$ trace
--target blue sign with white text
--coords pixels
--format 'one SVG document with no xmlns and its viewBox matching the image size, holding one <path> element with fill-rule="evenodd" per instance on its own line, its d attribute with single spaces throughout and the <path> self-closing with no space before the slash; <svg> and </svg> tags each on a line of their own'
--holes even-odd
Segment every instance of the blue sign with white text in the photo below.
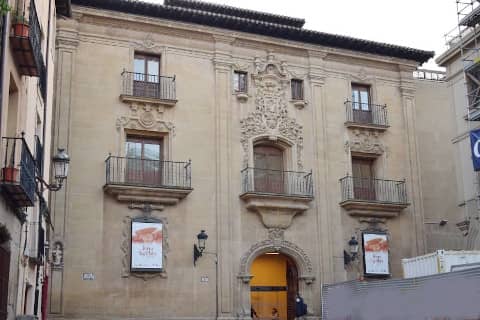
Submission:
<svg viewBox="0 0 480 320">
<path fill-rule="evenodd" d="M 478 129 L 470 132 L 471 147 L 472 157 L 474 169 L 476 171 L 480 171 L 480 129 Z"/>
</svg>

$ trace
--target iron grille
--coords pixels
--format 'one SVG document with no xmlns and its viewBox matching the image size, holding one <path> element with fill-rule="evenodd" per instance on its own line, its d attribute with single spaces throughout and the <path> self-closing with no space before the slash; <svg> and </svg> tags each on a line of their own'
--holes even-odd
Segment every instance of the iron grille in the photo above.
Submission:
<svg viewBox="0 0 480 320">
<path fill-rule="evenodd" d="M 348 100 L 345 102 L 346 112 L 346 120 L 351 123 L 370 124 L 386 127 L 388 126 L 386 105 L 380 105 L 376 104 L 353 102 Z"/>
<path fill-rule="evenodd" d="M 163 100 L 176 100 L 176 84 L 175 77 L 170 77 L 124 71 L 121 73 L 123 89 L 122 93 L 123 95 L 139 97 L 144 97 Z"/>
<path fill-rule="evenodd" d="M 262 193 L 295 196 L 300 196 L 313 197 L 313 189 L 312 172 L 306 172 L 284 171 L 247 167 L 241 171 L 242 181 L 242 193 Z"/>
<path fill-rule="evenodd" d="M 386 203 L 399 204 L 408 204 L 405 181 L 399 181 L 370 178 L 363 178 L 348 176 L 340 179 L 342 196 L 342 201 L 354 200 Z"/>
<path fill-rule="evenodd" d="M 177 188 L 182 189 L 191 189 L 191 161 L 187 162 L 179 162 L 155 160 L 110 156 L 106 160 L 106 185 L 126 185 L 151 187 Z"/>
</svg>

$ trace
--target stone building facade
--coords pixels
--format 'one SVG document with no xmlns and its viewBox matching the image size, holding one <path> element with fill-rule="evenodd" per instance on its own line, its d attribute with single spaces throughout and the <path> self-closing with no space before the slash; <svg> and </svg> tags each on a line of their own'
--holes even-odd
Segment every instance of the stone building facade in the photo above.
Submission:
<svg viewBox="0 0 480 320">
<path fill-rule="evenodd" d="M 426 70 L 419 70 L 414 73 L 416 77 L 416 130 L 419 149 L 420 166 L 422 185 L 422 195 L 424 207 L 424 227 L 428 253 L 438 250 L 467 250 L 467 238 L 458 228 L 456 224 L 464 219 L 463 209 L 459 204 L 459 190 L 457 177 L 458 169 L 456 160 L 458 156 L 457 151 L 451 141 L 454 134 L 454 124 L 452 112 L 452 95 L 448 78 L 445 72 Z"/>
<path fill-rule="evenodd" d="M 56 4 L 64 5 L 63 1 L 11 0 L 6 2 L 10 9 L 0 15 L 1 44 L 0 63 L 0 133 L 1 137 L 0 152 L 1 169 L 0 180 L 0 319 L 12 320 L 24 315 L 45 319 L 47 314 L 47 296 L 49 268 L 48 259 L 48 241 L 50 226 L 48 207 L 48 190 L 39 183 L 40 178 L 49 182 L 50 170 L 50 149 L 54 69 Z"/>
<path fill-rule="evenodd" d="M 457 186 L 455 195 L 456 207 L 456 217 L 455 222 L 465 235 L 462 249 L 473 250 L 480 250 L 480 174 L 474 170 L 470 142 L 470 131 L 480 128 L 480 109 L 477 102 L 479 80 L 478 55 L 478 30 L 474 27 L 479 25 L 476 12 L 480 9 L 471 10 L 470 5 L 459 3 L 458 5 L 462 12 L 460 16 L 466 24 L 459 27 L 462 31 L 461 37 L 457 33 L 451 40 L 448 36 L 447 50 L 436 59 L 437 64 L 446 68 L 446 78 L 448 91 L 450 120 L 450 139 L 453 149 L 453 156 L 455 171 L 455 182 Z"/>
<path fill-rule="evenodd" d="M 417 85 L 412 75 L 417 66 L 433 56 L 431 52 L 315 32 L 303 29 L 304 20 L 193 1 L 169 0 L 163 5 L 126 1 L 73 0 L 71 19 L 57 19 L 56 78 L 53 146 L 66 146 L 73 160 L 66 188 L 52 195 L 51 213 L 55 229 L 52 241 L 62 249 L 61 262 L 52 270 L 50 316 L 62 319 L 177 319 L 250 318 L 253 306 L 260 317 L 276 317 L 274 307 L 282 319 L 290 319 L 297 294 L 308 304 L 308 318 L 321 317 L 320 285 L 364 276 L 362 232 L 385 234 L 389 244 L 389 275 L 401 277 L 400 259 L 425 253 L 424 212 L 415 116 Z M 135 230 L 136 223 L 154 223 L 161 231 L 160 267 L 142 271 L 135 261 L 134 245 L 145 240 Z M 191 251 L 201 229 L 209 235 L 203 253 L 194 263 Z M 354 236 L 360 243 L 360 251 L 353 261 L 348 242 Z M 285 271 L 285 280 L 271 280 Z"/>
</svg>

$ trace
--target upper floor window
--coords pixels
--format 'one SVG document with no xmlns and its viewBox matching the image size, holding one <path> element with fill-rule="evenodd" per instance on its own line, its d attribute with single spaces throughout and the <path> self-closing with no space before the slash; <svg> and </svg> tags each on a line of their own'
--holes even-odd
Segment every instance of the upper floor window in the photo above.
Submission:
<svg viewBox="0 0 480 320">
<path fill-rule="evenodd" d="M 376 198 L 375 194 L 376 190 L 374 176 L 375 178 L 374 169 L 374 159 L 368 158 L 362 158 L 352 157 L 352 165 L 353 185 L 355 197 L 359 199 L 370 200 L 375 200 Z"/>
<path fill-rule="evenodd" d="M 292 100 L 304 100 L 304 84 L 303 80 L 297 79 L 292 79 L 291 82 L 291 88 Z"/>
<path fill-rule="evenodd" d="M 126 145 L 126 156 L 127 160 L 126 169 L 126 179 L 129 183 L 154 185 L 161 184 L 162 176 L 162 167 L 163 139 L 157 139 L 148 137 L 134 136 L 127 136 Z"/>
<path fill-rule="evenodd" d="M 136 96 L 155 97 L 159 97 L 160 93 L 159 77 L 160 71 L 160 61 L 159 57 L 155 56 L 151 56 L 140 54 L 135 54 L 134 62 L 133 85 L 133 95 Z"/>
<path fill-rule="evenodd" d="M 254 148 L 254 177 L 255 191 L 259 192 L 278 193 L 283 193 L 284 187 L 284 171 L 283 173 L 284 163 L 283 150 L 271 145 L 256 145 Z"/>
<path fill-rule="evenodd" d="M 234 88 L 235 92 L 247 92 L 247 72 L 239 71 L 234 71 L 233 80 Z"/>
<path fill-rule="evenodd" d="M 157 56 L 152 56 L 141 54 L 135 54 L 134 61 L 134 65 L 135 81 L 141 81 L 158 83 L 160 71 L 160 58 Z"/>
<path fill-rule="evenodd" d="M 366 111 L 370 110 L 370 87 L 366 85 L 364 85 L 352 84 L 352 106 L 354 110 L 362 110 Z"/>
</svg>

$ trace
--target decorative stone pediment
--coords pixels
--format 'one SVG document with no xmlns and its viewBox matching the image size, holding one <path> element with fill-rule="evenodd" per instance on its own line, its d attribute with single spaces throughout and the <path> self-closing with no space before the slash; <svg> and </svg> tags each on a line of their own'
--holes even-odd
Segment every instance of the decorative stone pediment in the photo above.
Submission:
<svg viewBox="0 0 480 320">
<path fill-rule="evenodd" d="M 302 154 L 303 144 L 303 127 L 293 118 L 289 117 L 287 107 L 287 94 L 289 91 L 289 79 L 285 62 L 275 60 L 274 55 L 270 53 L 265 62 L 257 57 L 254 63 L 254 72 L 252 76 L 255 93 L 255 111 L 251 112 L 245 118 L 240 121 L 241 127 L 241 141 L 244 152 L 244 167 L 248 167 L 249 151 L 252 146 L 252 140 L 260 136 L 267 136 L 274 140 L 277 138 L 282 138 L 290 142 L 296 148 L 297 170 L 303 170 Z"/>
<path fill-rule="evenodd" d="M 163 107 L 145 104 L 138 104 L 132 103 L 129 107 L 129 111 L 128 115 L 118 117 L 116 123 L 117 130 L 130 129 L 164 132 L 168 133 L 174 136 L 175 134 L 175 125 L 171 122 L 162 121 Z"/>
<path fill-rule="evenodd" d="M 311 260 L 304 250 L 297 245 L 284 239 L 283 236 L 279 238 L 270 238 L 257 243 L 250 247 L 248 251 L 242 256 L 240 263 L 240 270 L 238 278 L 247 283 L 251 278 L 249 270 L 252 263 L 258 256 L 268 252 L 277 252 L 286 254 L 294 260 L 297 266 L 299 273 L 299 279 L 304 280 L 306 284 L 311 284 L 315 278 L 313 274 L 313 266 Z"/>
<path fill-rule="evenodd" d="M 380 140 L 378 131 L 365 129 L 355 129 L 351 131 L 349 140 L 345 144 L 347 151 L 358 153 L 366 154 L 370 154 L 378 156 L 382 155 L 385 151 L 385 147 Z"/>
</svg>

